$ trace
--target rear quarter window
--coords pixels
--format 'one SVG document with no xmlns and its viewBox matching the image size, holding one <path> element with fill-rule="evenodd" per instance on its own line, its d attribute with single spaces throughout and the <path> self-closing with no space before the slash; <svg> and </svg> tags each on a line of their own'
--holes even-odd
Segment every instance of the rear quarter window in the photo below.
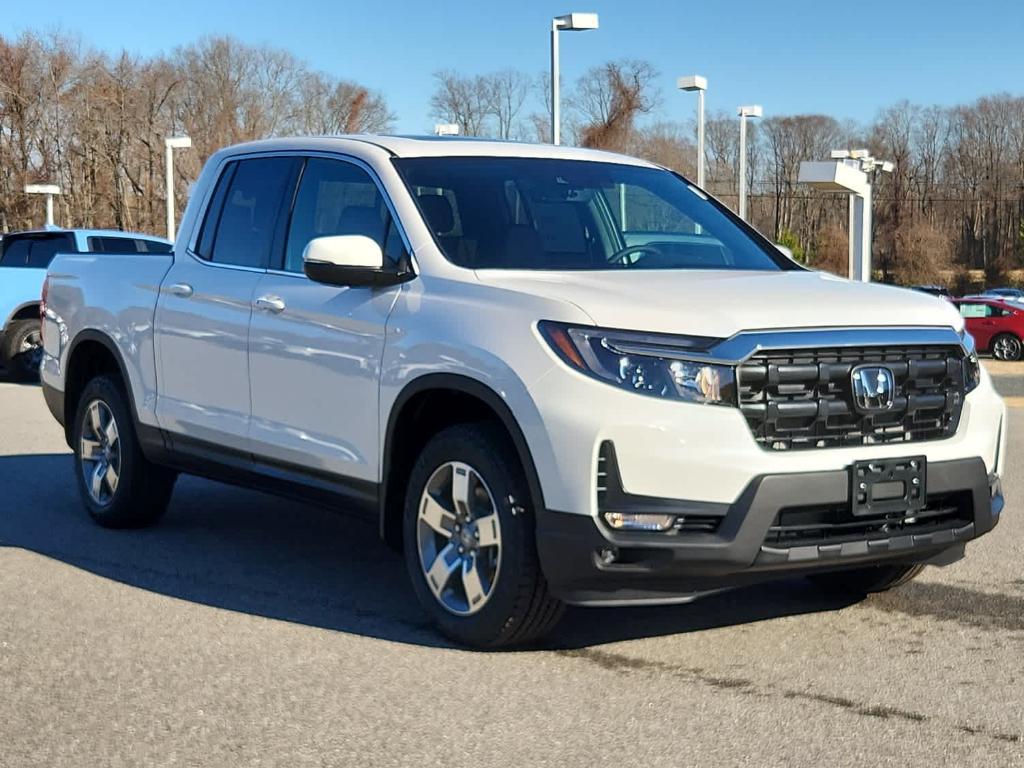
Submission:
<svg viewBox="0 0 1024 768">
<path fill-rule="evenodd" d="M 111 254 L 167 253 L 171 252 L 172 248 L 170 244 L 144 238 L 139 238 L 112 236 L 92 236 L 88 238 L 89 252 Z"/>
<path fill-rule="evenodd" d="M 77 251 L 74 238 L 70 233 L 54 233 L 52 234 L 37 234 L 18 236 L 9 236 L 4 239 L 0 261 L 0 266 L 46 269 L 57 253 L 69 253 Z"/>
</svg>

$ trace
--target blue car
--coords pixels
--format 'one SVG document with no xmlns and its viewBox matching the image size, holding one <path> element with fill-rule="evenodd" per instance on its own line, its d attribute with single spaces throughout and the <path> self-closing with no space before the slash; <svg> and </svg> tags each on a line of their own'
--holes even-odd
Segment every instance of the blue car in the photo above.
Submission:
<svg viewBox="0 0 1024 768">
<path fill-rule="evenodd" d="M 0 366 L 6 368 L 8 377 L 21 381 L 30 380 L 37 375 L 42 353 L 40 322 L 40 296 L 47 269 L 54 256 L 59 253 L 169 253 L 173 245 L 163 238 L 109 230 L 69 230 L 48 228 L 42 230 L 24 231 L 7 234 L 0 243 Z"/>
</svg>

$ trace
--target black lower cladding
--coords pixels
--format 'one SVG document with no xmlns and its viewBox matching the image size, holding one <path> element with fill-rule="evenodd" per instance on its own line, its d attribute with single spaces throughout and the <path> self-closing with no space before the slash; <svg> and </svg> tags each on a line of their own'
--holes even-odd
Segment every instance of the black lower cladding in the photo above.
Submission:
<svg viewBox="0 0 1024 768">
<path fill-rule="evenodd" d="M 669 511 L 674 507 L 678 514 L 718 516 L 718 524 L 691 530 L 681 524 L 665 533 L 615 531 L 586 515 L 544 510 L 538 513 L 537 528 L 538 546 L 543 567 L 554 594 L 572 603 L 623 603 L 679 599 L 701 592 L 758 582 L 782 575 L 879 563 L 921 563 L 959 554 L 965 543 L 993 529 L 1004 504 L 998 483 L 993 484 L 981 458 L 929 463 L 927 499 L 923 509 L 871 516 L 853 515 L 848 470 L 757 476 L 733 505 L 663 500 L 657 504 L 649 497 L 636 497 L 622 492 L 614 460 L 604 462 L 604 486 L 598 497 L 604 511 Z"/>
</svg>

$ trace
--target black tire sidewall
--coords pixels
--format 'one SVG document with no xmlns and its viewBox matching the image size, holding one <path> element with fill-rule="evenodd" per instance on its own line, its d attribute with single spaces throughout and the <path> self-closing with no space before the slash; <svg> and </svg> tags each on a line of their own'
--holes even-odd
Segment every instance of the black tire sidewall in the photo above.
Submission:
<svg viewBox="0 0 1024 768">
<path fill-rule="evenodd" d="M 82 501 L 92 518 L 101 525 L 114 528 L 135 527 L 147 524 L 160 515 L 163 510 L 144 510 L 140 515 L 137 505 L 140 496 L 139 487 L 143 480 L 140 473 L 145 472 L 145 463 L 138 445 L 133 419 L 122 388 L 115 380 L 108 376 L 101 376 L 91 380 L 84 388 L 77 404 L 73 426 L 73 445 L 76 481 Z M 103 402 L 110 410 L 117 425 L 120 448 L 120 470 L 117 488 L 110 502 L 104 506 L 94 501 L 89 493 L 81 459 L 81 439 L 84 421 L 88 405 L 97 400 Z"/>
<path fill-rule="evenodd" d="M 23 340 L 39 329 L 39 323 L 31 320 L 23 320 L 12 324 L 4 339 L 4 363 L 10 376 L 18 380 L 26 380 L 38 375 L 38 369 L 26 366 L 21 355 L 16 354 Z"/>
<path fill-rule="evenodd" d="M 446 635 L 460 642 L 478 646 L 499 644 L 511 626 L 522 619 L 517 613 L 521 608 L 523 585 L 538 579 L 535 540 L 529 513 L 528 491 L 519 462 L 499 431 L 486 425 L 463 425 L 443 430 L 428 443 L 410 473 L 403 517 L 403 548 L 410 579 L 419 602 Z M 437 601 L 428 586 L 420 563 L 417 536 L 418 506 L 424 487 L 437 468 L 451 461 L 464 462 L 480 474 L 490 491 L 497 507 L 501 533 L 501 560 L 497 581 L 486 604 L 476 613 L 466 616 L 453 615 Z M 511 495 L 522 509 L 515 514 L 508 500 Z"/>
</svg>

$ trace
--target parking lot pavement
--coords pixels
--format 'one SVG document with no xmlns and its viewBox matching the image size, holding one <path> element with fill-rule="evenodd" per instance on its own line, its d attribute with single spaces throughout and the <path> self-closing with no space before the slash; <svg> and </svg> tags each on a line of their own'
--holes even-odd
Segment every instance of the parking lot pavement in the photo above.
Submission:
<svg viewBox="0 0 1024 768">
<path fill-rule="evenodd" d="M 1024 410 L 1012 409 L 1007 511 L 995 532 L 969 547 L 966 561 L 926 573 L 899 591 L 848 604 L 822 597 L 800 579 L 753 587 L 669 608 L 573 610 L 543 648 L 484 654 L 453 648 L 432 632 L 414 603 L 400 559 L 378 542 L 373 526 L 328 511 L 195 479 L 181 480 L 166 519 L 151 531 L 106 531 L 89 524 L 72 488 L 70 455 L 36 388 L 0 383 L 0 765 L 5 766 L 411 766 L 956 765 L 1004 766 L 1024 763 L 1024 552 L 1021 510 Z"/>
</svg>

